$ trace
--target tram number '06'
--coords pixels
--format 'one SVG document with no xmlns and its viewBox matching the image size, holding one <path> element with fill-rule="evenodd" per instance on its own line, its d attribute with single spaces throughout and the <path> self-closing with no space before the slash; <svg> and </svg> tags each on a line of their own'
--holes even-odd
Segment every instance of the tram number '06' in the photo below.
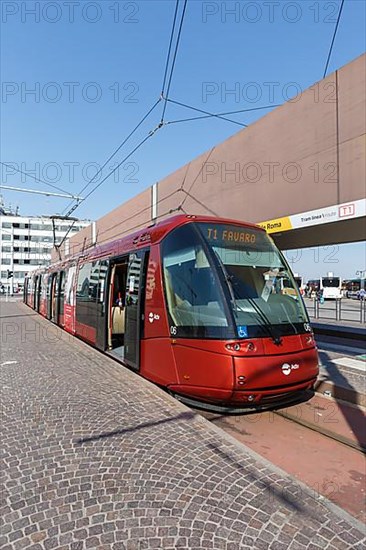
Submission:
<svg viewBox="0 0 366 550">
<path fill-rule="evenodd" d="M 170 334 L 174 336 L 176 336 L 177 332 L 177 327 L 175 326 L 171 326 L 170 329 Z"/>
</svg>

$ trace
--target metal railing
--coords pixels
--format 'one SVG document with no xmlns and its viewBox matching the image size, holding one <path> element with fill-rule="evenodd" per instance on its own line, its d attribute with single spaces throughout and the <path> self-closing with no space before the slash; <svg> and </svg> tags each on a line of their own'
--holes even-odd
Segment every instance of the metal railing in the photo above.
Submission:
<svg viewBox="0 0 366 550">
<path fill-rule="evenodd" d="M 341 321 L 362 323 L 366 323 L 366 301 L 365 299 L 349 302 L 341 299 L 321 301 L 316 297 L 311 302 L 306 304 L 309 315 L 315 319 L 320 319 Z"/>
</svg>

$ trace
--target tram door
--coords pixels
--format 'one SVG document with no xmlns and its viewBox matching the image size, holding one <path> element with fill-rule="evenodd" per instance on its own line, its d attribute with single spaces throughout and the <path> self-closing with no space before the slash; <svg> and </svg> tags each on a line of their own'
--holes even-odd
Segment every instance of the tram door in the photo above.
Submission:
<svg viewBox="0 0 366 550">
<path fill-rule="evenodd" d="M 48 275 L 47 286 L 47 318 L 53 322 L 55 322 L 55 314 L 56 292 L 56 281 L 57 273 L 52 273 Z"/>
<path fill-rule="evenodd" d="M 60 280 L 59 281 L 59 289 L 58 310 L 58 324 L 63 327 L 64 327 L 64 311 L 65 289 L 65 271 L 61 271 L 59 275 Z"/>
<path fill-rule="evenodd" d="M 34 288 L 34 308 L 38 313 L 39 311 L 40 300 L 41 280 L 41 276 L 39 275 L 35 277 Z"/>
<path fill-rule="evenodd" d="M 58 324 L 58 315 L 59 285 L 59 273 L 55 273 L 52 276 L 51 298 L 50 296 L 51 303 L 51 321 L 56 324 Z"/>
<path fill-rule="evenodd" d="M 57 273 L 55 280 L 55 288 L 54 301 L 53 316 L 52 321 L 59 325 L 63 326 L 64 302 L 65 271 L 61 271 Z"/>
<path fill-rule="evenodd" d="M 106 290 L 106 285 L 109 266 L 109 260 L 100 260 L 99 264 L 98 285 L 97 290 L 97 315 L 96 338 L 96 345 L 100 350 L 105 350 L 107 346 L 107 330 L 106 321 L 108 318 L 107 312 L 108 304 L 108 298 Z"/>
<path fill-rule="evenodd" d="M 125 299 L 125 324 L 124 347 L 124 362 L 133 368 L 138 370 L 140 366 L 140 340 L 142 336 L 143 322 L 146 269 L 148 256 L 148 252 L 142 250 L 130 254 L 128 264 Z"/>
</svg>

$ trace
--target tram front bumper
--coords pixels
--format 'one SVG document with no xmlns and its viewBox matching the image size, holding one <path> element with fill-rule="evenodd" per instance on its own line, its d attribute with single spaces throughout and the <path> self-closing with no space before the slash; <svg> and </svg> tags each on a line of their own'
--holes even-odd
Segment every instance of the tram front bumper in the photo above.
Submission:
<svg viewBox="0 0 366 550">
<path fill-rule="evenodd" d="M 313 378 L 302 382 L 298 384 L 293 384 L 286 386 L 267 389 L 259 389 L 242 391 L 238 390 L 233 392 L 231 397 L 230 402 L 234 404 L 245 404 L 253 406 L 266 406 L 277 405 L 283 402 L 289 402 L 295 400 L 300 393 L 309 390 L 313 390 L 317 377 Z"/>
<path fill-rule="evenodd" d="M 250 358 L 234 357 L 234 371 L 235 385 L 232 398 L 257 402 L 270 397 L 312 388 L 316 380 L 319 373 L 318 356 L 316 349 L 302 350 L 296 353 L 264 356 L 260 358 Z"/>
</svg>

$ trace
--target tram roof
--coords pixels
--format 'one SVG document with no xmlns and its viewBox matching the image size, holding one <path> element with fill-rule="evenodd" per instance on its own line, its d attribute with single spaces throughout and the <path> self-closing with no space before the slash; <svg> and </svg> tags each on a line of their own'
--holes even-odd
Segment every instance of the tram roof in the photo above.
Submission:
<svg viewBox="0 0 366 550">
<path fill-rule="evenodd" d="M 151 244 L 157 244 L 172 230 L 187 223 L 198 222 L 218 223 L 239 225 L 265 232 L 263 228 L 255 224 L 227 218 L 193 215 L 178 214 L 165 219 L 161 221 L 142 228 L 127 235 L 100 245 L 97 244 L 83 251 L 68 257 L 45 268 L 35 270 L 30 273 L 30 275 L 47 272 L 51 272 L 68 265 L 81 259 L 90 261 L 122 255 L 128 252 L 141 249 Z"/>
</svg>

